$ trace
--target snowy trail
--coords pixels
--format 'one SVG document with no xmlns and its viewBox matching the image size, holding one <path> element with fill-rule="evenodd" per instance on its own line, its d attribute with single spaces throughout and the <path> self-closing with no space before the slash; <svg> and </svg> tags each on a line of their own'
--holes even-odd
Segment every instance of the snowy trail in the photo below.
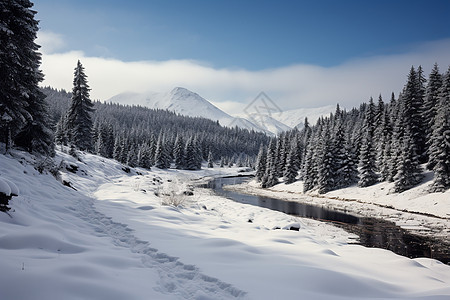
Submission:
<svg viewBox="0 0 450 300">
<path fill-rule="evenodd" d="M 78 201 L 76 205 L 70 208 L 74 213 L 77 216 L 92 227 L 98 236 L 105 236 L 110 237 L 113 241 L 114 245 L 127 248 L 132 252 L 142 255 L 142 262 L 144 266 L 156 269 L 160 277 L 156 291 L 169 295 L 174 295 L 178 298 L 189 299 L 244 299 L 247 293 L 235 287 L 216 278 L 203 274 L 196 266 L 182 263 L 177 257 L 171 256 L 152 247 L 150 242 L 141 240 L 134 236 L 133 231 L 125 224 L 114 222 L 112 218 L 96 210 L 93 198 L 86 198 L 82 201 Z"/>
</svg>

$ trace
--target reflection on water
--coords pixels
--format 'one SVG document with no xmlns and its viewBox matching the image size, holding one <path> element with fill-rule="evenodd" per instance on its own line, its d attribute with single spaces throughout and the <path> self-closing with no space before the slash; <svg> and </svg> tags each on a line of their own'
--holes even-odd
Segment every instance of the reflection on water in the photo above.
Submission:
<svg viewBox="0 0 450 300">
<path fill-rule="evenodd" d="M 360 244 L 367 247 L 374 247 L 387 249 L 401 255 L 412 258 L 421 257 L 427 257 L 439 260 L 447 264 L 450 263 L 450 251 L 449 246 L 444 244 L 440 241 L 411 234 L 394 223 L 380 219 L 364 217 L 358 217 L 338 211 L 308 204 L 301 203 L 260 196 L 243 194 L 237 192 L 225 190 L 221 187 L 225 185 L 239 184 L 249 179 L 242 177 L 232 177 L 230 178 L 218 178 L 211 181 L 202 187 L 213 189 L 215 193 L 240 203 L 244 203 L 279 211 L 292 215 L 331 222 L 359 236 Z"/>
</svg>

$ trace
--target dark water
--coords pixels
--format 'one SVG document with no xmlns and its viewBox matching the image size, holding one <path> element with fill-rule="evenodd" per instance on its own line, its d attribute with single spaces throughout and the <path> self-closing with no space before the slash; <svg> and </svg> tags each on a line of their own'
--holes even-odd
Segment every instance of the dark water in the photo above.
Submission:
<svg viewBox="0 0 450 300">
<path fill-rule="evenodd" d="M 240 203 L 249 204 L 283 212 L 292 215 L 330 222 L 349 231 L 358 235 L 360 244 L 367 247 L 374 247 L 386 249 L 410 258 L 425 257 L 437 259 L 446 264 L 450 264 L 450 244 L 446 244 L 441 241 L 412 234 L 391 222 L 376 218 L 360 217 L 323 207 L 260 196 L 243 194 L 237 192 L 224 190 L 222 185 L 229 185 L 241 183 L 249 179 L 244 177 L 232 177 L 230 178 L 218 178 L 203 186 L 204 187 L 213 189 L 215 193 Z"/>
</svg>

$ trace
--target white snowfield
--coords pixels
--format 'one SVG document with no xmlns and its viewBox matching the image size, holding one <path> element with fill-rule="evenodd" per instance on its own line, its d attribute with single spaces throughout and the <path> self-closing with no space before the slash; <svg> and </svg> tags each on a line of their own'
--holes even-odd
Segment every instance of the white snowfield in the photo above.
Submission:
<svg viewBox="0 0 450 300">
<path fill-rule="evenodd" d="M 64 160 L 63 165 L 77 165 L 76 173 L 63 171 L 61 181 L 70 182 L 72 188 L 62 184 L 49 174 L 40 175 L 28 162 L 33 158 L 26 154 L 14 152 L 13 157 L 0 155 L 0 176 L 14 182 L 21 192 L 12 200 L 10 214 L 0 213 L 0 299 L 10 300 L 45 299 L 128 299 L 397 299 L 450 299 L 450 267 L 432 259 L 408 259 L 388 251 L 347 244 L 355 237 L 339 229 L 324 223 L 290 216 L 262 208 L 241 204 L 210 194 L 209 190 L 196 188 L 193 196 L 180 197 L 175 194 L 188 190 L 191 181 L 209 176 L 217 176 L 236 173 L 238 169 L 207 169 L 200 171 L 155 170 L 149 171 L 136 169 L 127 174 L 119 163 L 89 154 L 81 155 L 82 163 L 61 152 L 57 152 L 57 162 Z M 299 231 L 286 230 L 292 226 L 300 227 Z M 181 205 L 177 207 L 166 204 L 176 202 Z"/>
</svg>

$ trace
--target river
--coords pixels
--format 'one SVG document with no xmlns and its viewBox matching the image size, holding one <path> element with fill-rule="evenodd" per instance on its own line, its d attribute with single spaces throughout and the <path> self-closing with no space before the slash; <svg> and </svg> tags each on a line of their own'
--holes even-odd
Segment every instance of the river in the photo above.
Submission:
<svg viewBox="0 0 450 300">
<path fill-rule="evenodd" d="M 246 194 L 222 189 L 224 185 L 239 184 L 249 179 L 244 177 L 232 177 L 230 178 L 217 178 L 202 187 L 211 188 L 216 194 L 238 202 L 263 207 L 296 216 L 315 219 L 320 221 L 329 222 L 359 236 L 359 243 L 364 246 L 382 248 L 410 258 L 425 257 L 436 259 L 446 264 L 450 264 L 450 248 L 439 240 L 413 234 L 389 221 L 377 218 L 361 217 L 356 216 L 343 212 L 318 206 L 296 202 L 282 200 L 274 198 Z"/>
</svg>

